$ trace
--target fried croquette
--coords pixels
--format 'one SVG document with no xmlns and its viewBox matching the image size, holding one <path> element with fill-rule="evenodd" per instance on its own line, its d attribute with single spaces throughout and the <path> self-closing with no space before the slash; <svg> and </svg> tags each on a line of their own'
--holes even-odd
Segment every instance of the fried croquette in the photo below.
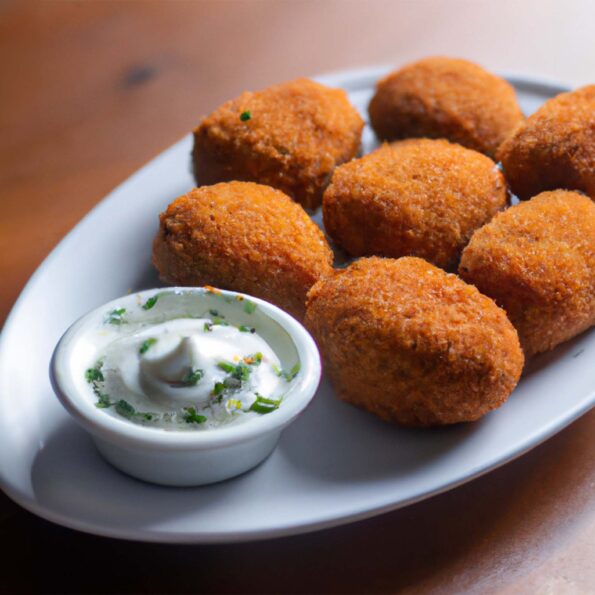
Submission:
<svg viewBox="0 0 595 595">
<path fill-rule="evenodd" d="M 545 192 L 498 215 L 487 225 L 476 231 L 462 255 L 459 272 L 464 279 L 478 287 L 481 292 L 491 297 L 506 310 L 510 319 L 517 330 L 526 356 L 549 350 L 595 324 L 595 204 L 587 197 L 575 192 L 557 190 L 553 192 Z"/>
<path fill-rule="evenodd" d="M 411 255 L 423 257 L 439 267 L 456 268 L 461 252 L 475 230 L 491 219 L 496 212 L 506 207 L 508 198 L 505 180 L 493 161 L 485 155 L 444 140 L 412 139 L 383 146 L 372 153 L 337 168 L 323 198 L 323 212 L 325 228 L 331 239 L 353 256 L 372 255 L 396 257 Z"/>
<path fill-rule="evenodd" d="M 164 282 L 187 286 L 209 285 L 247 293 L 270 301 L 298 318 L 303 316 L 307 291 L 320 277 L 332 272 L 333 254 L 321 231 L 301 207 L 280 191 L 267 186 L 244 182 L 230 182 L 195 189 L 172 202 L 160 217 L 160 227 L 153 245 L 153 262 Z"/>
<path fill-rule="evenodd" d="M 548 101 L 532 115 L 503 143 L 498 152 L 498 157 L 501 161 L 512 190 L 520 199 L 527 199 L 543 191 L 559 189 L 582 190 L 595 200 L 595 85 L 591 85 L 569 93 L 563 93 Z"/>
<path fill-rule="evenodd" d="M 444 138 L 494 157 L 497 149 L 503 141 L 524 119 L 512 86 L 504 80 L 465 60 L 442 57 L 434 57 L 420 60 L 390 74 L 379 82 L 374 96 L 369 106 L 369 113 L 372 126 L 381 140 L 395 140 L 410 137 Z"/>
<path fill-rule="evenodd" d="M 224 104 L 203 120 L 194 133 L 193 165 L 195 177 L 198 185 L 234 180 L 254 181 L 280 189 L 308 209 L 316 209 L 320 204 L 323 192 L 329 181 L 335 167 L 353 158 L 359 152 L 363 121 L 342 90 L 330 88 L 307 79 L 298 80 L 273 86 L 258 92 L 247 92 Z"/>
<path fill-rule="evenodd" d="M 309 292 L 305 322 L 316 338 L 329 376 L 339 397 L 384 419 L 411 426 L 435 426 L 476 420 L 504 403 L 518 382 L 524 361 L 517 334 L 503 310 L 474 287 L 418 258 L 385 259 L 374 257 L 359 260 L 343 270 L 316 283 Z"/>
</svg>

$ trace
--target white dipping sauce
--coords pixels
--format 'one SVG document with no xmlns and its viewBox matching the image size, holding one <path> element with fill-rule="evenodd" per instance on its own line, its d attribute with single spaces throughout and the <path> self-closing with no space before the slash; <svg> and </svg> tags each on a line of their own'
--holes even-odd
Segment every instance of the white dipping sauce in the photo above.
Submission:
<svg viewBox="0 0 595 595">
<path fill-rule="evenodd" d="M 138 331 L 121 336 L 114 327 L 114 340 L 106 345 L 95 368 L 87 370 L 87 379 L 97 399 L 97 406 L 135 423 L 167 429 L 198 429 L 211 428 L 268 413 L 278 408 L 288 384 L 298 371 L 288 374 L 281 370 L 279 359 L 265 340 L 253 329 L 214 322 L 207 318 L 179 318 L 147 326 L 140 326 Z"/>
</svg>

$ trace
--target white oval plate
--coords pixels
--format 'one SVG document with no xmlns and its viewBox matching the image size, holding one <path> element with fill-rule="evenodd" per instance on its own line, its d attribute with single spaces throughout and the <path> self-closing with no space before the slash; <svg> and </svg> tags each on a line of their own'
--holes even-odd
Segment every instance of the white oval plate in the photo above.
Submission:
<svg viewBox="0 0 595 595">
<path fill-rule="evenodd" d="M 429 431 L 401 430 L 337 400 L 324 380 L 312 405 L 283 435 L 278 448 L 265 463 L 243 476 L 215 485 L 198 488 L 163 488 L 136 481 L 116 471 L 101 459 L 88 436 L 67 415 L 52 392 L 47 373 L 51 352 L 64 330 L 83 313 L 128 291 L 160 285 L 150 263 L 151 243 L 158 224 L 157 215 L 176 197 L 194 187 L 188 160 L 192 142 L 189 135 L 133 175 L 90 212 L 56 248 L 34 274 L 16 304 L 3 330 L 0 347 L 0 484 L 7 494 L 22 506 L 47 519 L 80 530 L 108 536 L 160 542 L 230 542 L 294 534 L 337 525 L 395 509 L 462 484 L 526 452 L 587 411 L 595 403 L 595 332 L 590 332 L 533 361 L 507 404 L 475 424 Z M 386 71 L 385 67 L 326 76 L 320 82 L 345 88 L 363 116 L 376 79 Z M 565 88 L 537 80 L 511 77 L 526 113 Z M 366 152 L 375 144 L 368 127 L 363 138 Z"/>
</svg>

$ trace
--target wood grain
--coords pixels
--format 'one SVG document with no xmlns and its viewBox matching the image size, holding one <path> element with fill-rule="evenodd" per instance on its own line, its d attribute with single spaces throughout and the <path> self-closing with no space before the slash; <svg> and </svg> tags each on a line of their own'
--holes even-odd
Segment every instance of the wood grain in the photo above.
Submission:
<svg viewBox="0 0 595 595">
<path fill-rule="evenodd" d="M 592 24 L 595 18 L 591 1 L 396 1 L 224 0 L 185 2 L 2 2 L 0 10 L 0 321 L 4 319 L 28 277 L 56 243 L 103 196 L 145 162 L 189 131 L 203 114 L 239 92 L 299 76 L 382 63 L 399 64 L 424 55 L 442 53 L 472 58 L 490 69 L 550 76 L 576 85 L 591 82 L 595 68 Z M 181 547 L 136 544 L 83 535 L 40 521 L 0 495 L 0 522 L 4 544 L 10 544 L 0 572 L 0 591 L 236 592 L 585 593 L 595 592 L 595 411 L 532 452 L 482 479 L 426 502 L 364 522 L 315 534 L 245 545 Z"/>
</svg>

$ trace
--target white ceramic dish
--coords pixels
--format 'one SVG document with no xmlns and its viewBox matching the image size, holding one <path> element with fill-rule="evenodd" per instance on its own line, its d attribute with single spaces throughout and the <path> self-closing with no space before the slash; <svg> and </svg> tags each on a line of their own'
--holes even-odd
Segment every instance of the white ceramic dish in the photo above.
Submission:
<svg viewBox="0 0 595 595">
<path fill-rule="evenodd" d="M 263 300 L 229 291 L 209 291 L 202 288 L 173 288 L 166 290 L 153 289 L 118 298 L 93 310 L 74 323 L 61 338 L 52 357 L 50 375 L 54 390 L 65 408 L 81 426 L 90 433 L 99 451 L 112 465 L 134 477 L 159 484 L 174 486 L 197 486 L 228 479 L 252 469 L 270 455 L 277 444 L 282 432 L 309 404 L 319 385 L 321 373 L 320 359 L 316 345 L 304 327 L 284 311 Z M 96 339 L 101 339 L 106 314 L 121 306 L 138 318 L 162 321 L 180 311 L 185 315 L 198 317 L 213 307 L 232 324 L 254 326 L 279 358 L 282 369 L 289 369 L 298 362 L 300 369 L 298 375 L 289 384 L 281 407 L 276 411 L 236 424 L 204 431 L 167 431 L 131 423 L 96 407 L 85 378 L 85 372 L 99 357 Z M 154 308 L 146 312 L 142 306 L 150 297 L 160 296 Z M 248 314 L 244 309 L 243 303 L 247 298 L 256 308 Z"/>
<path fill-rule="evenodd" d="M 507 404 L 478 423 L 428 432 L 396 428 L 336 400 L 324 379 L 310 407 L 284 432 L 277 449 L 262 465 L 238 478 L 210 486 L 184 489 L 153 486 L 131 479 L 103 462 L 86 433 L 69 418 L 53 394 L 46 371 L 54 345 L 71 322 L 92 308 L 128 291 L 159 285 L 150 262 L 151 243 L 158 224 L 157 215 L 173 198 L 194 186 L 188 163 L 192 140 L 188 136 L 141 169 L 90 212 L 43 263 L 24 290 L 3 330 L 0 348 L 0 483 L 8 495 L 27 509 L 54 522 L 93 533 L 117 537 L 166 542 L 229 542 L 301 533 L 348 522 L 392 510 L 460 485 L 526 452 L 590 409 L 595 404 L 595 333 L 591 331 L 532 362 Z M 377 68 L 322 77 L 321 82 L 345 88 L 363 115 L 375 81 L 387 69 Z M 527 114 L 565 88 L 537 80 L 511 78 Z M 373 134 L 366 128 L 363 141 L 367 151 L 374 145 Z"/>
</svg>

